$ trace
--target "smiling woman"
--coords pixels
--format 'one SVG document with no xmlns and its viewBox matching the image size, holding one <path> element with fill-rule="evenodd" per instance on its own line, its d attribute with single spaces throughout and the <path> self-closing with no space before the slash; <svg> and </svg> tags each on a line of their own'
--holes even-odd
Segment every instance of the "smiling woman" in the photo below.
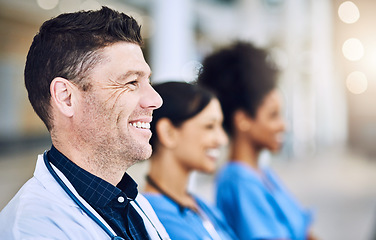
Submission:
<svg viewBox="0 0 376 240">
<path fill-rule="evenodd" d="M 152 127 L 153 135 L 151 141 L 154 150 L 151 159 L 150 169 L 147 179 L 146 192 L 145 196 L 149 201 L 172 239 L 236 239 L 220 212 L 216 209 L 208 205 L 201 199 L 187 192 L 188 179 L 191 172 L 195 170 L 211 174 L 216 168 L 216 161 L 219 156 L 219 148 L 227 143 L 227 137 L 222 127 L 223 116 L 218 99 L 208 91 L 198 86 L 182 82 L 168 82 L 155 86 L 156 91 L 160 94 L 164 101 L 162 107 L 154 112 Z"/>
<path fill-rule="evenodd" d="M 271 169 L 260 165 L 259 156 L 262 150 L 277 152 L 282 146 L 283 134 L 285 130 L 285 122 L 282 116 L 282 100 L 277 89 L 277 71 L 271 62 L 266 51 L 255 47 L 251 43 L 239 42 L 227 48 L 221 49 L 205 58 L 198 82 L 218 94 L 224 113 L 224 126 L 230 136 L 230 160 L 219 172 L 216 179 L 217 194 L 216 199 L 218 208 L 222 210 L 227 220 L 239 239 L 250 240 L 262 239 L 269 240 L 283 239 L 298 240 L 311 240 L 315 239 L 309 231 L 311 226 L 311 214 L 305 209 L 301 207 L 286 189 Z"/>
</svg>

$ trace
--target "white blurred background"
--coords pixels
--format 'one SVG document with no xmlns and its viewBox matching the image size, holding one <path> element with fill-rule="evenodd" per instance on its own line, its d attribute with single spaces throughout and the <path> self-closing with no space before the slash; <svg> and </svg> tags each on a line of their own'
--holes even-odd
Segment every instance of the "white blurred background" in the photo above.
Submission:
<svg viewBox="0 0 376 240">
<path fill-rule="evenodd" d="M 324 240 L 372 240 L 376 225 L 376 35 L 373 25 L 376 21 L 376 1 L 364 0 L 345 1 L 341 0 L 100 0 L 0 0 L 0 208 L 1 210 L 23 183 L 32 175 L 37 154 L 50 147 L 48 132 L 31 108 L 23 82 L 23 71 L 26 55 L 33 37 L 42 23 L 46 20 L 61 13 L 79 10 L 99 9 L 102 4 L 134 16 L 142 25 L 142 34 L 145 41 L 145 56 L 153 71 L 152 81 L 180 80 L 189 81 L 195 80 L 200 63 L 205 55 L 238 39 L 250 41 L 261 47 L 268 48 L 281 70 L 280 86 L 284 93 L 286 116 L 289 127 L 283 151 L 277 155 L 263 154 L 263 162 L 271 164 L 290 189 L 302 203 L 315 211 L 314 232 Z M 213 200 L 212 184 L 213 176 L 196 174 L 192 180 L 191 188 L 209 201 Z M 129 171 L 139 183 L 142 190 L 144 174 L 147 170 L 147 162 L 132 167 Z"/>
</svg>

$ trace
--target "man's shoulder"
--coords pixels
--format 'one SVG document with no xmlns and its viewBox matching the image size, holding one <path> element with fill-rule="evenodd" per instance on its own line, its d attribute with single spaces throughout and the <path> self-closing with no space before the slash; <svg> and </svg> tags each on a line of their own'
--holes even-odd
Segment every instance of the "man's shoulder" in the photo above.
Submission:
<svg viewBox="0 0 376 240">
<path fill-rule="evenodd" d="M 55 195 L 51 192 L 42 184 L 34 177 L 26 182 L 17 193 L 5 207 L 0 213 L 0 222 L 4 220 L 9 221 L 18 221 L 15 219 L 20 219 L 35 218 L 43 216 L 47 217 L 51 214 L 50 218 L 63 210 L 60 210 L 66 208 L 66 200 L 62 199 Z M 6 219 L 2 219 L 5 217 L 6 215 Z"/>
<path fill-rule="evenodd" d="M 39 205 L 37 206 L 44 205 L 54 204 L 58 203 L 58 205 L 65 203 L 67 203 L 66 199 L 65 194 L 61 188 L 56 184 L 45 181 L 47 179 L 41 179 L 46 182 L 43 182 L 34 176 L 27 181 L 19 190 L 8 204 L 28 207 L 27 206 Z"/>
<path fill-rule="evenodd" d="M 55 213 L 52 209 L 53 202 L 51 202 L 46 190 L 34 177 L 25 183 L 17 193 L 0 213 L 0 228 L 1 236 L 9 237 L 9 239 L 15 239 L 23 236 L 21 232 L 25 231 L 31 234 L 46 228 L 50 228 L 49 224 L 45 224 L 52 221 L 48 221 L 57 215 Z"/>
<path fill-rule="evenodd" d="M 96 225 L 82 212 L 78 206 L 70 203 L 68 198 L 62 198 L 58 195 L 54 194 L 42 184 L 34 177 L 24 184 L 24 185 L 8 204 L 0 213 L 0 239 L 7 237 L 6 239 L 18 239 L 38 236 L 38 239 L 43 239 L 43 235 L 47 239 L 52 236 L 57 236 L 58 239 L 69 239 L 70 234 L 75 232 L 79 235 L 91 236 L 90 229 L 96 228 Z"/>
</svg>

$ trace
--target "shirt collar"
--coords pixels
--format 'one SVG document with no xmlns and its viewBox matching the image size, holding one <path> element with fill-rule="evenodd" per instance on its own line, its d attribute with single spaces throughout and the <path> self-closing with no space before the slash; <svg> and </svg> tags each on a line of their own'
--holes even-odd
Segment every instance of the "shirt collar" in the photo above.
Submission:
<svg viewBox="0 0 376 240">
<path fill-rule="evenodd" d="M 134 200 L 138 194 L 137 183 L 126 173 L 124 173 L 123 177 L 116 187 L 104 180 L 92 174 L 78 166 L 66 157 L 53 146 L 47 154 L 49 161 L 59 169 L 71 183 L 81 197 L 82 197 L 91 205 L 99 207 L 103 207 L 110 203 L 114 199 L 124 194 L 127 199 Z"/>
</svg>

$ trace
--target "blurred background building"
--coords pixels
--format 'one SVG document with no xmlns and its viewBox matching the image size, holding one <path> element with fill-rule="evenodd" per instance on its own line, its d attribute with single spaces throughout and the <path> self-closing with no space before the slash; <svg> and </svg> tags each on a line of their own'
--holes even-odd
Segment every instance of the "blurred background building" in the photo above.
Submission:
<svg viewBox="0 0 376 240">
<path fill-rule="evenodd" d="M 0 210 L 22 184 L 33 174 L 35 154 L 49 148 L 50 144 L 49 135 L 29 104 L 23 81 L 23 72 L 27 51 L 38 28 L 44 21 L 63 12 L 93 9 L 99 9 L 102 4 L 134 16 L 142 25 L 142 32 L 145 42 L 145 56 L 153 71 L 152 82 L 175 80 L 194 81 L 201 66 L 200 62 L 205 55 L 236 40 L 244 40 L 269 49 L 272 57 L 281 70 L 280 86 L 285 98 L 285 110 L 289 128 L 284 149 L 278 156 L 266 155 L 265 160 L 277 159 L 268 164 L 274 164 L 277 171 L 300 200 L 316 209 L 315 232 L 325 240 L 348 239 L 370 239 L 376 225 L 375 213 L 376 187 L 376 111 L 376 56 L 376 33 L 374 29 L 376 2 L 367 0 L 344 1 L 340 0 L 97 0 L 0 0 L 0 177 Z M 210 201 L 212 177 L 198 175 L 193 183 L 193 191 L 204 193 Z M 142 186 L 142 175 L 146 166 L 142 165 L 130 169 Z M 208 183 L 195 185 L 199 180 Z"/>
</svg>

